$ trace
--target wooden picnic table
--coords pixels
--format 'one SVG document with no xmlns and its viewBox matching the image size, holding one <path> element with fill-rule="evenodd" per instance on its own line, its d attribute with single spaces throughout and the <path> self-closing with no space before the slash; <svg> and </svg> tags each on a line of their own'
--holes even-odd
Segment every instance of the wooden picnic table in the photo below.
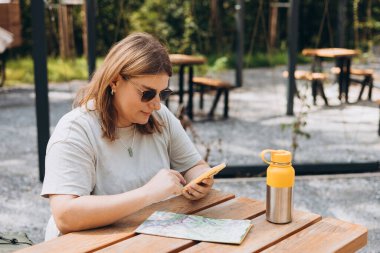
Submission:
<svg viewBox="0 0 380 253">
<path fill-rule="evenodd" d="M 178 92 L 179 98 L 179 103 L 182 104 L 183 102 L 183 96 L 185 91 L 184 88 L 184 73 L 185 67 L 188 67 L 188 95 L 187 114 L 191 120 L 193 117 L 193 82 L 192 84 L 193 76 L 193 65 L 200 65 L 206 63 L 206 58 L 199 56 L 188 55 L 182 54 L 170 54 L 169 56 L 170 60 L 173 65 L 177 65 L 180 67 L 179 70 L 179 88 Z"/>
<path fill-rule="evenodd" d="M 115 224 L 102 228 L 70 233 L 49 241 L 41 243 L 18 251 L 23 253 L 32 252 L 109 252 L 225 252 L 349 252 L 354 252 L 367 244 L 367 229 L 363 226 L 343 221 L 333 218 L 323 218 L 317 214 L 303 211 L 295 210 L 293 216 L 293 220 L 290 224 L 278 225 L 266 221 L 264 202 L 244 197 L 235 198 L 233 194 L 213 190 L 204 198 L 197 201 L 190 201 L 181 196 L 151 205 L 127 217 Z M 251 219 L 254 226 L 250 231 L 241 245 L 232 245 L 216 243 L 201 242 L 183 239 L 156 236 L 134 233 L 135 229 L 154 212 L 157 210 L 200 215 L 212 218 L 239 219 Z"/>
<path fill-rule="evenodd" d="M 312 72 L 323 72 L 322 63 L 322 58 L 334 58 L 336 62 L 336 66 L 340 69 L 338 80 L 339 88 L 339 97 L 340 101 L 344 96 L 346 102 L 348 102 L 348 95 L 350 80 L 351 58 L 355 56 L 359 55 L 359 51 L 357 50 L 342 48 L 323 48 L 319 49 L 304 49 L 302 52 L 303 55 L 308 56 L 313 56 L 314 60 L 312 66 Z"/>
</svg>

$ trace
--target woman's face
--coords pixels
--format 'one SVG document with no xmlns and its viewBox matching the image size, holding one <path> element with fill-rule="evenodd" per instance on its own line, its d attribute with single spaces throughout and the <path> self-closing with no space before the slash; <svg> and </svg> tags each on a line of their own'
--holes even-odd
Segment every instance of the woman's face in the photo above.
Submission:
<svg viewBox="0 0 380 253">
<path fill-rule="evenodd" d="M 119 74 L 118 79 L 110 85 L 114 92 L 114 105 L 118 113 L 117 127 L 126 127 L 135 123 L 140 124 L 146 124 L 150 116 L 154 110 L 159 110 L 161 106 L 159 92 L 168 88 L 169 75 L 165 74 L 158 74 L 156 75 L 148 75 L 132 77 L 128 80 L 123 79 Z M 150 90 L 156 90 L 156 95 L 151 101 L 143 102 L 142 99 L 143 91 L 147 91 Z"/>
</svg>

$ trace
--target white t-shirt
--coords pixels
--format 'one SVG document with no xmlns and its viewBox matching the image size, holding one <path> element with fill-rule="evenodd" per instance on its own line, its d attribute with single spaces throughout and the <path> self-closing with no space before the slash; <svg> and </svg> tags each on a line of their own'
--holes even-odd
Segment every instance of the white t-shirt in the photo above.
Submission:
<svg viewBox="0 0 380 253">
<path fill-rule="evenodd" d="M 88 195 L 107 195 L 123 193 L 141 187 L 163 168 L 172 169 L 181 172 L 185 171 L 197 164 L 202 159 L 176 117 L 162 104 L 160 110 L 154 113 L 157 119 L 163 124 L 162 133 L 142 134 L 135 130 L 135 126 L 117 129 L 119 138 L 112 142 L 102 136 L 100 121 L 96 111 L 92 110 L 93 105 L 89 102 L 87 111 L 84 107 L 77 107 L 62 117 L 58 123 L 47 145 L 45 164 L 46 172 L 41 194 L 44 198 L 51 194 L 68 194 L 81 196 Z M 59 236 L 59 231 L 56 226 L 53 217 L 51 217 L 46 228 L 45 240 Z M 132 146 L 133 135 L 134 135 L 133 148 L 133 155 L 131 158 L 127 149 Z"/>
</svg>

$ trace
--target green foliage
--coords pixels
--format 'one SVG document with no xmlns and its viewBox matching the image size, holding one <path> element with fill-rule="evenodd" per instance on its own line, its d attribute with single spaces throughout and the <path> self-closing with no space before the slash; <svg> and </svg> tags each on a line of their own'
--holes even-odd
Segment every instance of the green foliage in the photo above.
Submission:
<svg viewBox="0 0 380 253">
<path fill-rule="evenodd" d="M 87 69 L 87 61 L 83 58 L 78 58 L 74 60 L 63 60 L 59 58 L 48 58 L 48 78 L 49 82 L 59 82 L 72 80 L 79 79 L 85 80 L 88 78 Z M 6 68 L 6 85 L 11 85 L 19 83 L 34 83 L 33 60 L 29 57 L 12 60 L 8 60 Z"/>
<path fill-rule="evenodd" d="M 132 13 L 130 17 L 131 31 L 142 31 L 150 33 L 159 38 L 167 44 L 171 52 L 193 54 L 197 53 L 196 43 L 194 43 L 195 38 L 198 28 L 193 16 L 192 7 L 193 2 L 189 1 L 171 0 L 145 0 L 143 5 L 141 5 L 139 9 Z"/>
<path fill-rule="evenodd" d="M 206 56 L 209 60 L 209 66 L 201 66 L 196 68 L 196 73 L 207 73 L 207 71 L 219 71 L 224 68 L 231 68 L 235 67 L 236 33 L 235 11 L 236 0 L 210 1 L 178 0 L 123 0 L 117 1 L 104 0 L 97 1 L 96 24 L 96 56 L 104 56 L 112 45 L 134 31 L 142 31 L 154 34 L 167 45 L 171 53 L 201 54 Z M 276 41 L 272 47 L 268 46 L 269 34 L 269 25 L 268 20 L 271 1 L 259 0 L 245 1 L 244 34 L 244 66 L 249 68 L 253 67 L 274 66 L 287 63 L 287 12 L 284 8 L 279 9 Z M 300 0 L 298 46 L 300 52 L 304 48 L 326 47 L 337 46 L 332 44 L 336 40 L 335 35 L 338 27 L 336 15 L 339 1 L 324 1 Z M 380 44 L 380 22 L 378 18 L 380 14 L 380 1 L 365 1 L 349 0 L 347 4 L 347 23 L 345 28 L 346 46 L 350 48 L 355 47 L 355 40 L 362 52 L 369 51 L 375 46 Z M 59 56 L 58 13 L 57 8 L 58 0 L 45 0 L 45 26 L 47 42 L 47 51 L 50 58 Z M 20 0 L 23 46 L 9 50 L 9 59 L 20 57 L 32 57 L 31 0 Z M 85 63 L 79 59 L 73 61 L 78 63 L 69 64 L 49 70 L 52 80 L 62 81 L 81 77 L 86 78 L 84 67 L 79 62 Z M 83 57 L 83 41 L 82 36 L 84 12 L 82 6 L 72 6 L 75 48 L 76 56 Z M 11 67 L 8 71 L 9 82 L 16 82 L 14 78 L 20 78 L 21 82 L 31 81 L 33 72 L 29 65 L 23 70 Z M 324 25 L 321 26 L 326 2 L 328 2 L 329 19 L 325 19 Z M 297 62 L 302 63 L 310 62 L 311 58 L 299 56 Z M 263 9 L 259 9 L 259 1 L 263 1 Z M 321 35 L 317 35 L 321 27 Z M 28 64 L 21 62 L 17 64 Z"/>
<path fill-rule="evenodd" d="M 304 89 L 298 90 L 298 95 L 300 102 L 300 107 L 299 111 L 295 112 L 295 115 L 292 123 L 288 124 L 281 124 L 281 130 L 285 130 L 286 128 L 290 128 L 292 132 L 291 139 L 292 140 L 291 145 L 291 150 L 293 155 L 293 159 L 295 162 L 296 158 L 296 152 L 299 147 L 299 138 L 302 137 L 308 139 L 312 136 L 306 130 L 305 132 L 305 128 L 307 125 L 307 118 L 310 107 L 307 100 L 308 87 L 307 83 L 303 83 L 305 84 L 303 88 Z"/>
</svg>

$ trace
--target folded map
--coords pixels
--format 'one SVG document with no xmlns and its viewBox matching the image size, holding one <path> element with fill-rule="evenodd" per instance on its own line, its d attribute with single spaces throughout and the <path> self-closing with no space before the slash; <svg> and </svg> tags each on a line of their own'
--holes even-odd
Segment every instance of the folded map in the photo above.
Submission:
<svg viewBox="0 0 380 253">
<path fill-rule="evenodd" d="M 208 218 L 201 216 L 181 214 L 169 212 L 156 211 L 136 229 L 135 233 L 140 233 L 154 235 L 202 241 L 236 244 L 241 244 L 241 243 L 253 225 L 251 224 L 250 220 L 217 219 Z"/>
</svg>

